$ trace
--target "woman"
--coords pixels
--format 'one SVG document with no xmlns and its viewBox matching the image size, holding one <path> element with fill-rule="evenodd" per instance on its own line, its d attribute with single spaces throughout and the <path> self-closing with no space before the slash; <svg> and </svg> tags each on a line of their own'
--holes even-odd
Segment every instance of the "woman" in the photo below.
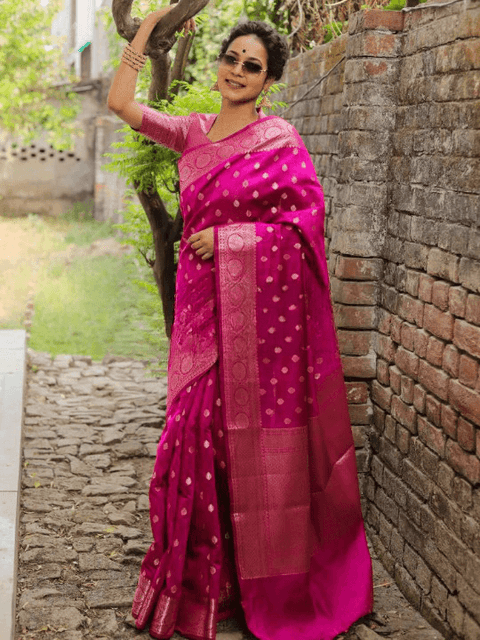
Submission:
<svg viewBox="0 0 480 640">
<path fill-rule="evenodd" d="M 139 630 L 148 625 L 153 638 L 170 638 L 175 630 L 191 639 L 214 640 L 217 621 L 243 612 L 250 631 L 261 640 L 330 640 L 373 609 L 372 572 L 360 507 L 356 463 L 340 357 L 334 327 L 323 236 L 324 200 L 312 161 L 297 131 L 279 116 L 267 116 L 255 105 L 259 95 L 281 77 L 289 52 L 284 38 L 263 22 L 240 23 L 222 43 L 217 84 L 222 97 L 221 113 L 169 116 L 134 101 L 136 70 L 150 32 L 169 7 L 149 15 L 142 24 L 113 81 L 107 105 L 142 135 L 182 153 L 179 164 L 184 232 L 179 251 L 174 322 L 169 356 L 166 425 L 159 444 L 150 490 L 150 516 L 154 541 L 143 561 L 132 612 Z"/>
</svg>

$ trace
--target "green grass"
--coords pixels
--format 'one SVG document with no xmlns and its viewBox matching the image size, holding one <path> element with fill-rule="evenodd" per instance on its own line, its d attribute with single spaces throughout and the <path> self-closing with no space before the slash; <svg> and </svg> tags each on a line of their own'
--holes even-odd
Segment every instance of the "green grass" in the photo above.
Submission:
<svg viewBox="0 0 480 640">
<path fill-rule="evenodd" d="M 148 304 L 148 294 L 133 282 L 140 274 L 131 257 L 102 256 L 89 259 L 75 260 L 69 265 L 53 262 L 45 266 L 39 280 L 35 302 L 35 313 L 31 331 L 30 346 L 37 351 L 46 351 L 53 355 L 63 354 L 89 355 L 95 360 L 100 360 L 107 354 L 149 359 L 158 356 L 161 339 L 164 335 L 163 326 L 158 326 L 158 336 L 148 329 L 141 312 L 143 304 Z"/>
<path fill-rule="evenodd" d="M 0 296 L 5 302 L 2 309 L 0 298 L 0 329 L 22 328 L 29 286 L 35 264 L 38 265 L 34 300 L 35 308 L 30 335 L 29 346 L 38 351 L 46 351 L 53 355 L 64 354 L 89 355 L 95 360 L 100 360 L 107 354 L 146 359 L 160 358 L 160 366 L 166 369 L 168 346 L 159 299 L 136 284 L 136 280 L 153 283 L 151 271 L 135 254 L 115 256 L 89 256 L 75 257 L 69 265 L 63 258 L 54 257 L 54 252 L 65 251 L 71 243 L 81 247 L 90 245 L 94 240 L 118 235 L 110 225 L 73 214 L 60 219 L 44 218 L 34 215 L 23 218 L 0 218 L 0 237 L 11 254 L 5 262 L 7 277 L 0 275 Z"/>
<path fill-rule="evenodd" d="M 113 227 L 108 223 L 102 223 L 95 221 L 87 221 L 85 222 L 72 222 L 66 225 L 65 241 L 69 244 L 71 243 L 82 246 L 88 245 L 99 239 L 114 236 L 115 234 Z"/>
</svg>

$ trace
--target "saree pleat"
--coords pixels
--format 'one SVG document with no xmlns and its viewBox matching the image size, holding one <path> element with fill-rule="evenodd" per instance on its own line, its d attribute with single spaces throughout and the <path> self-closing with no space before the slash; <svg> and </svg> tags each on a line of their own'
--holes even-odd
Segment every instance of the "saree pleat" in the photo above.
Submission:
<svg viewBox="0 0 480 640">
<path fill-rule="evenodd" d="M 158 446 L 157 456 L 149 490 L 151 527 L 155 541 L 144 558 L 132 610 L 137 628 L 142 629 L 150 622 L 149 632 L 155 638 L 169 638 L 175 630 L 194 640 L 213 640 L 216 636 L 216 622 L 235 614 L 240 609 L 240 598 L 235 566 L 226 463 L 226 436 L 222 422 L 217 363 L 180 393 L 167 411 L 166 425 Z"/>
</svg>

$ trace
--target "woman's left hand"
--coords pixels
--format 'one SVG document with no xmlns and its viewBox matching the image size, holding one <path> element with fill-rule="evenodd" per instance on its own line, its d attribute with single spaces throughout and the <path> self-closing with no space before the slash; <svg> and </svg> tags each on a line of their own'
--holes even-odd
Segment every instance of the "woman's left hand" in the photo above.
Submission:
<svg viewBox="0 0 480 640">
<path fill-rule="evenodd" d="M 203 261 L 214 256 L 214 227 L 210 227 L 200 231 L 191 235 L 187 242 L 189 242 L 198 255 L 202 257 Z"/>
</svg>

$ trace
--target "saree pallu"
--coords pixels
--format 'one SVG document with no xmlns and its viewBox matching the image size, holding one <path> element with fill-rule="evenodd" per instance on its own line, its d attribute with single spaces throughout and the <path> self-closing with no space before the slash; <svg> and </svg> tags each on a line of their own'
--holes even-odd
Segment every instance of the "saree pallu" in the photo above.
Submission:
<svg viewBox="0 0 480 640">
<path fill-rule="evenodd" d="M 297 131 L 281 118 L 270 115 L 215 144 L 206 140 L 190 145 L 180 158 L 181 204 L 185 227 L 180 249 L 176 283 L 175 314 L 168 364 L 167 425 L 159 445 L 150 491 L 152 529 L 155 541 L 144 560 L 132 610 L 139 629 L 153 616 L 150 632 L 156 638 L 169 638 L 176 629 L 191 639 L 214 640 L 217 621 L 242 609 L 250 631 L 261 640 L 330 640 L 373 609 L 372 571 L 361 511 L 355 454 L 340 356 L 334 325 L 324 244 L 324 198 L 309 155 Z M 186 241 L 192 233 L 214 226 L 214 260 L 203 261 Z"/>
</svg>

